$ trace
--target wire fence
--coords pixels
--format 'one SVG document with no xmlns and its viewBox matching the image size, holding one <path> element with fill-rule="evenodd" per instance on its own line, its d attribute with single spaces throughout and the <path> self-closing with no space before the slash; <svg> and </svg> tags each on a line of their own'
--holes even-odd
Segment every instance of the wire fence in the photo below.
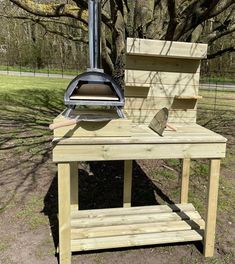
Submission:
<svg viewBox="0 0 235 264">
<path fill-rule="evenodd" d="M 222 72 L 220 71 L 211 71 L 208 67 L 206 70 L 201 72 L 201 78 L 200 83 L 199 92 L 203 97 L 199 102 L 198 106 L 199 110 L 201 109 L 209 111 L 214 114 L 219 111 L 231 111 L 235 112 L 235 72 L 231 71 Z M 49 63 L 43 68 L 38 68 L 36 65 L 24 66 L 19 63 L 18 65 L 10 65 L 7 61 L 0 63 L 0 73 L 11 75 L 28 76 L 42 76 L 58 78 L 72 78 L 85 70 L 79 67 L 78 65 L 74 64 Z"/>
<path fill-rule="evenodd" d="M 226 72 L 226 73 L 215 71 L 209 71 L 205 73 L 201 72 L 201 76 L 200 87 L 199 92 L 203 97 L 198 106 L 200 110 L 201 109 L 209 111 L 214 114 L 218 114 L 218 111 L 222 113 L 223 112 L 229 111 L 235 112 L 235 72 Z"/>
<path fill-rule="evenodd" d="M 0 65 L 0 72 L 6 74 L 10 75 L 12 74 L 22 76 L 36 76 L 59 77 L 64 78 L 68 77 L 75 76 L 83 71 L 84 69 L 79 66 L 79 64 L 74 64 L 52 63 L 48 63 L 42 67 L 38 68 L 36 64 L 27 65 L 27 67 L 19 62 L 17 65 L 8 64 L 10 63 L 7 61 L 2 61 Z"/>
</svg>

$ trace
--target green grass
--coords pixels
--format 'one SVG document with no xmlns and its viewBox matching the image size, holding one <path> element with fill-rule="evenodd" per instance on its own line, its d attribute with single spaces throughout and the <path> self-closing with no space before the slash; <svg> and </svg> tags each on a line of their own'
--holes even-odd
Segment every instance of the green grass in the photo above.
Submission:
<svg viewBox="0 0 235 264">
<path fill-rule="evenodd" d="M 16 217 L 28 225 L 30 229 L 35 229 L 42 225 L 47 224 L 48 221 L 46 216 L 42 215 L 44 214 L 39 212 L 42 211 L 44 205 L 43 200 L 43 198 L 37 195 L 33 196 L 32 196 L 30 200 L 24 205 L 24 208 L 19 211 L 16 215 Z"/>
<path fill-rule="evenodd" d="M 55 90 L 57 91 L 61 89 L 65 91 L 70 81 L 71 80 L 59 78 L 55 78 L 35 77 L 30 77 L 20 76 L 22 77 L 16 76 L 0 75 L 0 92 L 10 92 L 13 90 L 21 90 L 28 89 L 32 90 L 37 89 L 41 89 L 45 90 L 46 89 Z"/>
<path fill-rule="evenodd" d="M 79 74 L 79 71 L 75 70 L 71 70 L 65 69 L 62 71 L 62 67 L 60 68 L 49 68 L 48 70 L 48 67 L 39 69 L 31 68 L 33 67 L 21 66 L 14 66 L 0 65 L 0 71 L 8 71 L 25 72 L 31 72 L 51 74 L 58 74 L 62 75 L 62 73 L 68 75 L 75 75 Z"/>
<path fill-rule="evenodd" d="M 30 153 L 34 155 L 46 153 L 48 150 L 48 143 L 51 139 L 52 132 L 48 128 L 48 126 L 52 121 L 65 107 L 63 101 L 63 96 L 69 82 L 68 79 L 37 77 L 21 77 L 0 75 L 0 103 L 1 107 L 0 112 L 1 125 L 0 130 L 0 145 L 3 149 L 14 148 L 15 153 Z"/>
<path fill-rule="evenodd" d="M 201 77 L 200 82 L 203 83 L 235 83 L 235 78 L 231 76 L 226 77 L 216 76 L 210 76 L 208 77 Z"/>
</svg>

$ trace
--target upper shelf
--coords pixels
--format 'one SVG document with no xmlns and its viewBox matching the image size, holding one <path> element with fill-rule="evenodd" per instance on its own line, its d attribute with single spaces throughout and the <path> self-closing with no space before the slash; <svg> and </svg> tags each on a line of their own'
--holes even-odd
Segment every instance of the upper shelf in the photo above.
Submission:
<svg viewBox="0 0 235 264">
<path fill-rule="evenodd" d="M 207 44 L 195 43 L 179 42 L 173 41 L 155 40 L 132 38 L 127 38 L 126 50 L 128 55 L 138 55 L 143 56 L 162 57 L 175 58 L 190 59 L 194 59 L 198 60 L 206 58 L 207 50 Z"/>
</svg>

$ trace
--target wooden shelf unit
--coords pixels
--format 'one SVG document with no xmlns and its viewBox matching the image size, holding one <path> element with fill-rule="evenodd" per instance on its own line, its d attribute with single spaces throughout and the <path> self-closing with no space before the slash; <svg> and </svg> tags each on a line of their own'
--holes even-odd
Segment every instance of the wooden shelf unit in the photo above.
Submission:
<svg viewBox="0 0 235 264">
<path fill-rule="evenodd" d="M 220 165 L 221 158 L 225 157 L 226 147 L 226 138 L 196 124 L 197 104 L 199 84 L 200 60 L 205 57 L 207 46 L 203 44 L 187 43 L 133 39 L 127 39 L 127 47 L 125 79 L 126 84 L 125 91 L 125 108 L 126 118 L 123 123 L 120 121 L 92 127 L 85 125 L 81 127 L 77 126 L 67 127 L 54 132 L 53 162 L 58 163 L 59 242 L 60 264 L 71 264 L 71 253 L 77 251 L 159 244 L 192 241 L 203 241 L 204 256 L 209 257 L 213 256 L 214 249 L 216 218 Z M 131 207 L 132 181 L 132 161 L 136 159 L 173 159 L 182 159 L 182 170 L 180 204 L 137 207 Z M 101 161 L 103 160 L 124 160 L 123 208 L 88 210 L 79 210 L 78 191 L 78 161 Z M 188 203 L 188 194 L 191 159 L 209 159 L 210 163 L 209 178 L 207 190 L 206 217 L 204 221 L 193 205 Z M 165 129 L 162 137 L 155 133 L 147 126 L 158 110 L 166 106 L 169 110 L 169 121 L 178 130 Z M 57 122 L 62 118 L 60 116 L 53 121 Z M 177 96 L 179 100 L 175 102 Z"/>
</svg>

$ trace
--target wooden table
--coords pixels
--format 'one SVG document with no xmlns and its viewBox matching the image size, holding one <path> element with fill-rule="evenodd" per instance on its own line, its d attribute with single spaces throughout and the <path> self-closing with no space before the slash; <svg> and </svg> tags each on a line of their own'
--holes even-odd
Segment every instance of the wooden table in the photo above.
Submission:
<svg viewBox="0 0 235 264">
<path fill-rule="evenodd" d="M 226 143 L 226 138 L 196 124 L 177 124 L 177 132 L 166 130 L 163 137 L 157 135 L 145 125 L 133 125 L 130 137 L 98 137 L 54 138 L 53 161 L 58 163 L 59 223 L 59 252 L 61 264 L 71 264 L 71 252 L 78 251 L 134 246 L 203 240 L 204 246 L 204 253 L 206 257 L 213 256 L 214 246 L 218 190 L 220 166 L 220 159 L 225 157 Z M 132 161 L 136 159 L 173 159 L 183 159 L 181 190 L 181 203 L 174 205 L 164 205 L 137 207 L 131 207 Z M 125 160 L 124 173 L 123 208 L 91 210 L 79 210 L 78 193 L 78 161 L 101 161 L 104 160 Z M 210 168 L 207 199 L 207 218 L 203 220 L 192 204 L 188 204 L 188 189 L 190 169 L 190 159 L 200 159 L 210 159 Z"/>
</svg>

